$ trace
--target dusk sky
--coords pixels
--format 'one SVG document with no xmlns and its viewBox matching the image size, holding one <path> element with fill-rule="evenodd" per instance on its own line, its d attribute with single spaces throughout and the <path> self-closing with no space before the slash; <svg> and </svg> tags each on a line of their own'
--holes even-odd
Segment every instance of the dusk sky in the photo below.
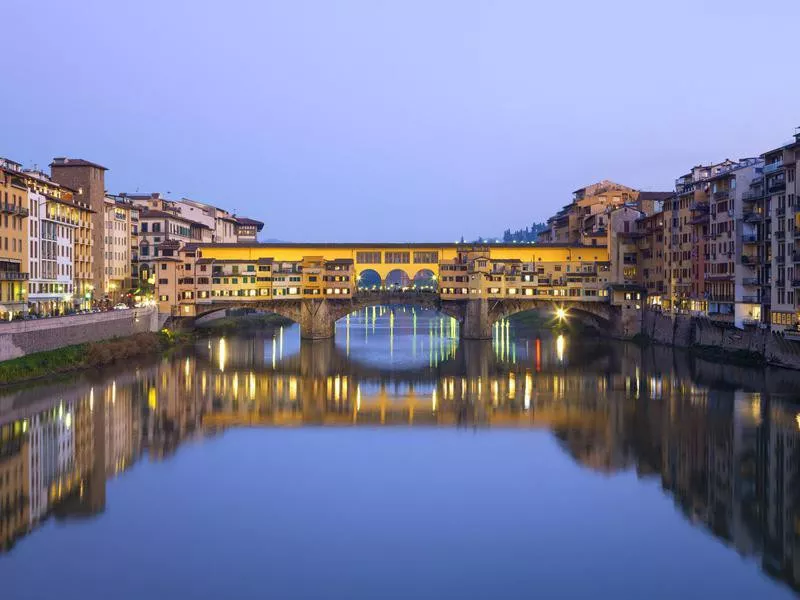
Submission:
<svg viewBox="0 0 800 600">
<path fill-rule="evenodd" d="M 798 52 L 800 1 L 757 2 L 696 0 L 573 2 L 434 0 L 376 1 L 195 1 L 139 0 L 135 2 L 4 0 L 2 35 L 5 72 L 0 103 L 5 112 L 0 154 L 24 164 L 46 166 L 54 156 L 80 157 L 106 165 L 108 192 L 160 192 L 209 202 L 267 222 L 263 237 L 294 241 L 442 241 L 494 235 L 544 219 L 570 200 L 572 190 L 604 178 L 645 190 L 666 190 L 694 164 L 759 154 L 790 139 L 800 120 Z"/>
</svg>

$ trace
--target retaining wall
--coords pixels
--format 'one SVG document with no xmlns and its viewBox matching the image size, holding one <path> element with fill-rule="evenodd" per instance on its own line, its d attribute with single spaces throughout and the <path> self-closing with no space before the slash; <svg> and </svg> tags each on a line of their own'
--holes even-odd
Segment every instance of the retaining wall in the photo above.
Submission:
<svg viewBox="0 0 800 600">
<path fill-rule="evenodd" d="M 47 319 L 0 323 L 0 362 L 37 352 L 57 349 L 66 346 L 132 335 L 136 333 L 159 331 L 158 313 L 156 307 L 149 307 L 81 315 L 69 316 Z"/>
<path fill-rule="evenodd" d="M 752 327 L 741 329 L 712 322 L 706 318 L 678 315 L 674 317 L 659 312 L 645 311 L 643 317 L 643 333 L 656 342 L 679 347 L 706 346 L 718 347 L 730 352 L 745 351 L 762 355 L 768 363 L 789 368 L 800 369 L 800 343 L 788 340 L 778 333 L 773 333 L 768 328 Z"/>
</svg>

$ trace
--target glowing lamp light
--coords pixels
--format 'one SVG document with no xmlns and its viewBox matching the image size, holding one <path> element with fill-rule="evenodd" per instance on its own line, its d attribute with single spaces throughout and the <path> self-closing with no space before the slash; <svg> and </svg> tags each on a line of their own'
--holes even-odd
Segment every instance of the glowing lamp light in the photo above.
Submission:
<svg viewBox="0 0 800 600">
<path fill-rule="evenodd" d="M 563 321 L 566 319 L 567 315 L 567 310 L 562 307 L 558 307 L 555 312 L 556 316 L 556 317 L 559 321 Z"/>
</svg>

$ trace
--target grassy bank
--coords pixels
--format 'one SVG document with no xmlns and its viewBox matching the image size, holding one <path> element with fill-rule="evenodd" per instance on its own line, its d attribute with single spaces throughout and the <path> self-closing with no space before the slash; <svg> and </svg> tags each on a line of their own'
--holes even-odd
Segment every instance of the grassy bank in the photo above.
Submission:
<svg viewBox="0 0 800 600">
<path fill-rule="evenodd" d="M 265 314 L 257 313 L 251 313 L 238 316 L 228 316 L 210 321 L 201 325 L 197 325 L 195 330 L 198 335 L 229 335 L 238 332 L 242 332 L 253 331 L 291 325 L 293 322 L 285 317 L 272 313 Z"/>
<path fill-rule="evenodd" d="M 142 333 L 127 337 L 63 347 L 59 349 L 32 354 L 0 363 L 0 385 L 34 379 L 91 367 L 101 367 L 129 359 L 159 352 L 176 344 L 178 340 L 170 333 Z"/>
</svg>

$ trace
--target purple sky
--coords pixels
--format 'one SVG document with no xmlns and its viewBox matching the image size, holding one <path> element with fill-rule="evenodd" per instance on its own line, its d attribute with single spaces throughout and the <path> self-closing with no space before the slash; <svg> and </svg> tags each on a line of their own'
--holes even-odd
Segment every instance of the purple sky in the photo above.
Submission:
<svg viewBox="0 0 800 600">
<path fill-rule="evenodd" d="M 79 156 L 108 166 L 108 191 L 159 191 L 214 203 L 266 221 L 265 236 L 294 241 L 448 241 L 462 236 L 491 235 L 550 216 L 579 187 L 605 177 L 641 189 L 670 190 L 674 178 L 696 163 L 757 154 L 788 140 L 800 121 L 799 49 L 800 1 L 772 0 L 767 4 L 735 0 L 593 1 L 564 2 L 437 0 L 202 1 L 4 0 L 1 38 L 6 69 L 0 101 L 4 114 L 0 153 L 27 166 L 48 164 L 52 156 Z"/>
</svg>

